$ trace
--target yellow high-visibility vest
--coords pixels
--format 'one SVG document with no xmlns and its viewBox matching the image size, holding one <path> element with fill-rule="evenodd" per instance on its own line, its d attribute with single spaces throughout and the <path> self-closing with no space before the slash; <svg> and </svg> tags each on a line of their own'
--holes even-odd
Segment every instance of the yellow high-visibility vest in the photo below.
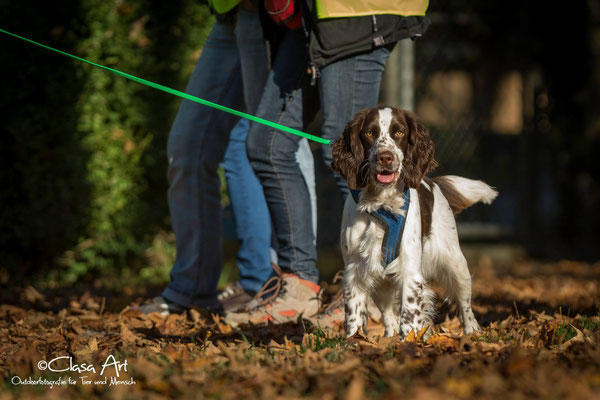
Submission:
<svg viewBox="0 0 600 400">
<path fill-rule="evenodd" d="M 428 7 L 429 0 L 315 0 L 318 19 L 332 18 L 351 17 L 370 15 L 389 14 L 405 16 L 420 16 L 424 15 Z"/>
<path fill-rule="evenodd" d="M 211 5 L 214 10 L 219 14 L 224 14 L 230 11 L 231 10 L 240 3 L 241 3 L 241 0 L 209 0 L 209 5 Z"/>
</svg>

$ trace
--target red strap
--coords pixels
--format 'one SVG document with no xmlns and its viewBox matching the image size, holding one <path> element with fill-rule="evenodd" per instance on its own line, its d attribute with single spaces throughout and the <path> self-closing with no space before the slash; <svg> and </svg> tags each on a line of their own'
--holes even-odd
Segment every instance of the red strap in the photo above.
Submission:
<svg viewBox="0 0 600 400">
<path fill-rule="evenodd" d="M 279 25 L 285 25 L 288 29 L 293 30 L 300 28 L 302 24 L 300 8 L 300 3 L 293 0 L 265 0 L 265 7 L 268 13 L 275 23 Z"/>
</svg>

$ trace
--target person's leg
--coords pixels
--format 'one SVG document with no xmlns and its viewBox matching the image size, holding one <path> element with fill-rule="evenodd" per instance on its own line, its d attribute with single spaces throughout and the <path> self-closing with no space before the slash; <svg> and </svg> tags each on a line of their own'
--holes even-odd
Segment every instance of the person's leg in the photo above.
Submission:
<svg viewBox="0 0 600 400">
<path fill-rule="evenodd" d="M 262 188 L 251 167 L 246 154 L 246 140 L 249 127 L 249 121 L 241 118 L 231 132 L 229 142 L 222 165 L 224 169 L 230 199 L 236 223 L 236 232 L 240 245 L 237 256 L 237 264 L 240 274 L 240 286 L 247 292 L 251 294 L 256 293 L 260 288 L 273 273 L 270 262 L 277 263 L 277 257 L 269 248 L 271 241 L 271 223 L 268 209 Z M 316 191 L 313 155 L 307 140 L 301 139 L 296 158 L 309 191 L 312 215 L 313 232 L 316 241 L 317 218 L 316 203 Z"/>
<path fill-rule="evenodd" d="M 299 147 L 295 157 L 297 161 L 309 192 L 311 208 L 311 216 L 313 227 L 313 232 L 315 244 L 316 244 L 317 232 L 317 203 L 316 190 L 315 173 L 314 158 L 307 139 L 304 138 L 299 141 Z"/>
<path fill-rule="evenodd" d="M 246 140 L 249 127 L 249 121 L 241 118 L 232 131 L 223 163 L 230 199 L 235 219 L 237 236 L 240 241 L 240 247 L 237 254 L 237 264 L 240 274 L 240 285 L 248 294 L 255 294 L 269 278 L 272 270 L 270 264 L 271 221 L 262 188 L 251 167 L 246 154 Z"/>
<path fill-rule="evenodd" d="M 269 259 L 270 251 L 269 246 L 271 231 L 271 223 L 262 188 L 255 175 L 247 158 L 245 144 L 250 121 L 241 119 L 232 131 L 223 163 L 231 202 L 236 222 L 237 235 L 240 241 L 240 248 L 237 255 L 237 265 L 240 272 L 240 286 L 247 292 L 256 293 L 273 272 L 269 261 L 277 263 L 277 257 Z M 267 63 L 267 50 L 264 42 L 258 13 L 241 8 L 238 15 L 235 33 L 239 53 L 244 84 L 244 96 L 248 113 L 255 114 L 268 72 Z M 305 139 L 297 152 L 297 159 L 311 193 L 311 199 L 316 205 L 316 197 L 314 185 L 314 161 L 308 144 Z M 313 210 L 313 221 L 316 227 L 316 210 Z"/>
<path fill-rule="evenodd" d="M 316 267 L 316 251 L 313 232 L 311 200 L 307 186 L 296 159 L 300 138 L 259 124 L 252 124 L 249 133 L 247 145 L 248 157 L 263 187 L 273 224 L 279 248 L 278 253 L 279 264 L 283 271 L 292 273 L 312 282 L 318 282 L 318 271 Z M 272 70 L 269 74 L 257 112 L 258 116 L 298 129 L 303 129 L 302 106 L 302 87 L 307 59 L 302 31 L 286 32 Z"/>
<path fill-rule="evenodd" d="M 333 140 L 337 139 L 342 132 L 345 126 L 355 113 L 363 109 L 377 106 L 382 73 L 389 54 L 388 49 L 381 48 L 369 53 L 356 56 L 338 61 L 321 68 L 321 76 L 319 80 L 319 93 L 323 116 L 322 137 Z M 330 166 L 332 159 L 332 146 L 322 146 L 322 154 L 325 165 Z M 343 199 L 349 193 L 347 185 L 343 178 L 336 176 L 336 182 Z"/>
<path fill-rule="evenodd" d="M 268 57 L 258 13 L 240 7 L 236 29 L 236 36 L 240 53 L 245 99 L 247 106 L 248 113 L 254 114 L 260 100 L 268 73 L 267 63 Z M 314 168 L 314 161 L 309 144 L 306 139 L 301 139 L 296 158 L 308 187 L 313 207 L 312 216 L 314 233 L 316 238 L 317 217 L 316 204 L 316 194 Z"/>
<path fill-rule="evenodd" d="M 251 167 L 246 154 L 246 140 L 249 127 L 249 120 L 241 119 L 231 132 L 230 139 L 223 163 L 230 197 L 236 223 L 236 231 L 240 244 L 237 256 L 237 265 L 240 272 L 240 286 L 250 294 L 257 292 L 271 274 L 270 246 L 271 236 L 271 223 L 262 188 Z M 240 7 L 234 33 L 240 60 L 244 98 L 247 112 L 251 114 L 255 113 L 268 71 L 268 56 L 258 13 Z"/>
<path fill-rule="evenodd" d="M 219 305 L 217 298 L 217 282 L 220 274 L 222 260 L 221 209 L 219 183 L 217 168 L 224 155 L 229 133 L 238 119 L 228 114 L 184 99 L 170 131 L 167 150 L 169 163 L 168 172 L 169 186 L 168 197 L 173 228 L 176 239 L 176 260 L 170 274 L 171 280 L 162 295 L 169 301 L 185 306 L 194 306 L 217 309 Z M 233 28 L 227 25 L 216 23 L 211 32 L 186 89 L 188 93 L 219 104 L 238 109 L 243 106 L 242 84 L 239 60 Z"/>
<path fill-rule="evenodd" d="M 244 92 L 244 96 L 247 112 L 252 115 L 256 112 L 267 77 L 269 71 L 268 66 L 268 54 L 258 13 L 240 7 L 237 18 L 235 33 L 240 58 Z"/>
</svg>

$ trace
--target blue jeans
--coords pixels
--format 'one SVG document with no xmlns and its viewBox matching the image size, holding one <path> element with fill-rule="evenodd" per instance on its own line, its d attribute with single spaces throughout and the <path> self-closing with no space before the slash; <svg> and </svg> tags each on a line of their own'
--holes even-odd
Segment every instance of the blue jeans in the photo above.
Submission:
<svg viewBox="0 0 600 400">
<path fill-rule="evenodd" d="M 217 285 L 222 263 L 222 213 L 217 169 L 224 156 L 230 132 L 238 120 L 235 116 L 183 99 L 169 135 L 167 152 L 169 162 L 168 173 L 169 185 L 168 198 L 173 228 L 176 240 L 176 260 L 170 274 L 171 280 L 162 295 L 168 300 L 182 305 L 216 309 L 220 307 L 217 298 Z M 267 74 L 267 54 L 257 13 L 240 10 L 235 28 L 229 25 L 216 23 L 205 43 L 202 52 L 186 88 L 186 92 L 207 100 L 236 109 L 246 108 L 250 113 L 255 112 Z M 268 242 L 264 248 L 268 258 Z M 270 268 L 268 261 L 264 268 Z"/>
<path fill-rule="evenodd" d="M 240 241 L 240 245 L 237 255 L 237 264 L 240 274 L 240 286 L 250 293 L 256 293 L 272 274 L 271 261 L 277 264 L 277 258 L 269 250 L 271 242 L 271 222 L 262 188 L 251 167 L 246 154 L 246 142 L 249 126 L 249 121 L 241 118 L 231 132 L 229 142 L 222 165 L 224 169 L 230 199 L 235 219 L 237 236 Z M 306 177 L 312 203 L 316 203 L 314 172 L 314 161 L 308 142 L 303 139 L 296 156 L 304 177 Z M 312 218 L 316 226 L 316 204 L 313 208 Z"/>
<path fill-rule="evenodd" d="M 300 137 L 256 124 L 251 126 L 248 136 L 247 146 L 248 156 L 253 168 L 263 187 L 278 243 L 279 264 L 283 270 L 317 283 L 319 276 L 316 266 L 316 248 L 314 239 L 309 192 L 294 155 L 298 148 Z M 376 106 L 381 75 L 390 51 L 382 48 L 369 53 L 341 60 L 322 68 L 318 86 L 323 118 L 322 137 L 333 139 L 338 137 L 355 112 L 365 108 Z M 305 49 L 304 34 L 300 31 L 288 31 L 284 36 L 272 69 L 269 73 L 257 112 L 259 116 L 299 130 L 304 129 L 303 91 L 306 81 L 306 70 L 308 59 Z M 328 145 L 323 151 L 325 163 L 331 162 L 331 149 Z M 341 179 L 337 181 L 342 191 L 347 193 L 347 187 Z"/>
<path fill-rule="evenodd" d="M 172 224 L 176 240 L 176 260 L 170 274 L 171 280 L 162 294 L 167 300 L 186 306 L 192 305 L 204 308 L 216 309 L 220 307 L 216 297 L 222 261 L 222 213 L 217 169 L 227 150 L 229 154 L 225 161 L 229 188 L 241 242 L 238 260 L 244 289 L 255 292 L 271 274 L 269 250 L 271 225 L 262 190 L 249 166 L 244 148 L 248 127 L 242 122 L 234 130 L 238 117 L 183 99 L 169 135 L 167 152 L 169 163 L 168 171 L 169 187 L 168 198 Z M 216 23 L 204 45 L 202 53 L 190 78 L 185 92 L 236 109 L 246 108 L 249 113 L 255 113 L 267 75 L 267 54 L 257 13 L 240 9 L 236 26 Z M 312 164 L 312 152 L 297 154 L 309 168 Z M 232 136 L 231 145 L 227 147 L 230 131 Z"/>
</svg>

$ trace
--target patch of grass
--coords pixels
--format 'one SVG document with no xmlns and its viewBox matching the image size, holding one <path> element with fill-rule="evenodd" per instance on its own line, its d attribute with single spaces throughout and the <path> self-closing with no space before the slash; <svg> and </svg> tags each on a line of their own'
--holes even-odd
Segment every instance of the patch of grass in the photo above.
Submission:
<svg viewBox="0 0 600 400">
<path fill-rule="evenodd" d="M 386 350 L 385 354 L 387 359 L 391 359 L 394 358 L 394 350 L 393 345 L 388 345 L 386 349 Z"/>
<path fill-rule="evenodd" d="M 489 338 L 483 333 L 481 333 L 477 335 L 473 335 L 471 338 L 471 341 L 476 342 L 482 342 L 489 341 Z"/>
<path fill-rule="evenodd" d="M 325 359 L 328 361 L 333 362 L 338 362 L 342 358 L 343 352 L 343 351 L 332 350 L 331 352 L 325 355 Z"/>
<path fill-rule="evenodd" d="M 334 350 L 342 350 L 346 347 L 346 343 L 344 335 L 335 335 L 331 336 L 325 333 L 320 327 L 315 327 L 317 328 L 313 328 L 312 332 L 307 338 L 300 346 L 301 354 L 309 350 L 316 352 L 326 348 L 330 348 Z"/>
<path fill-rule="evenodd" d="M 507 332 L 502 333 L 499 338 L 501 341 L 508 342 L 512 341 L 515 339 L 515 335 L 512 333 L 507 331 Z"/>
<path fill-rule="evenodd" d="M 476 342 L 484 342 L 488 343 L 497 342 L 499 341 L 499 336 L 497 332 L 492 330 L 488 331 L 485 331 L 481 333 L 481 334 L 477 336 L 473 336 L 471 340 L 475 341 Z"/>
<path fill-rule="evenodd" d="M 575 321 L 576 324 L 582 328 L 587 330 L 594 331 L 598 330 L 600 327 L 600 318 L 596 318 L 590 317 L 584 315 L 580 319 L 576 320 Z"/>
<path fill-rule="evenodd" d="M 566 342 L 576 336 L 577 332 L 576 330 L 571 324 L 567 323 L 564 323 L 559 326 L 555 332 L 554 338 L 558 343 L 562 343 Z"/>
</svg>

